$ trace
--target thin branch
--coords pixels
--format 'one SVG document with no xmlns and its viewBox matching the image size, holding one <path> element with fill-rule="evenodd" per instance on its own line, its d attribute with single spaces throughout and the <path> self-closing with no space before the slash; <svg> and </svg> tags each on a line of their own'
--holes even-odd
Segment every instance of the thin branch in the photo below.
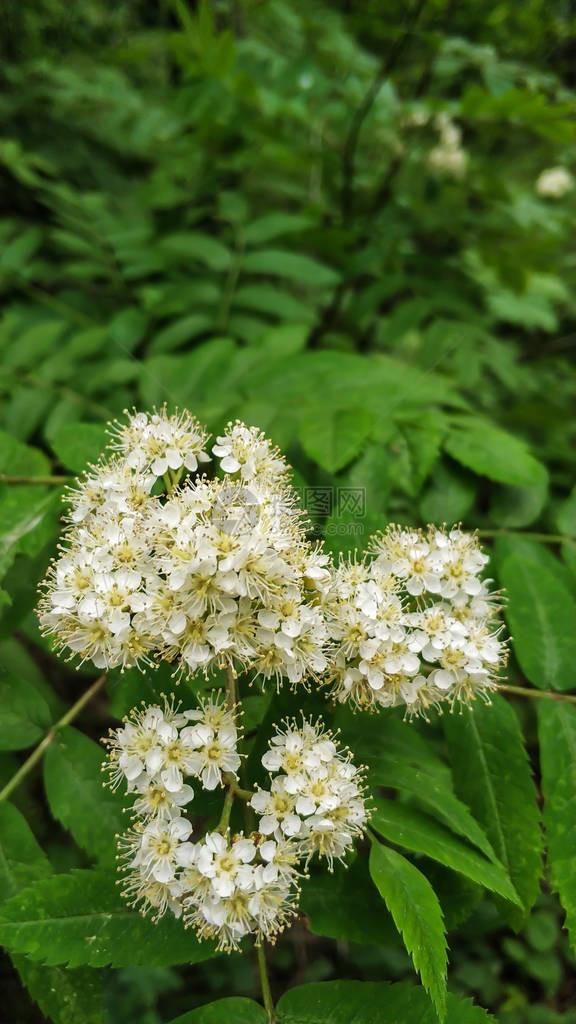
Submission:
<svg viewBox="0 0 576 1024">
<path fill-rule="evenodd" d="M 345 142 L 342 160 L 341 212 L 344 222 L 348 222 L 353 215 L 355 167 L 356 157 L 360 134 L 364 123 L 384 83 L 396 66 L 402 56 L 419 18 L 425 6 L 426 0 L 418 0 L 415 8 L 408 20 L 402 33 L 397 37 L 388 54 L 370 85 L 360 105 L 353 116 Z"/>
<path fill-rule="evenodd" d="M 556 692 L 504 684 L 499 684 L 498 689 L 515 695 L 533 699 L 545 699 L 571 703 L 576 705 L 576 695 L 565 694 Z"/>
<path fill-rule="evenodd" d="M 276 1012 L 272 996 L 268 974 L 265 950 L 263 940 L 261 944 L 256 946 L 258 965 L 262 995 L 265 1009 L 268 1015 L 268 1024 L 277 1024 Z"/>
<path fill-rule="evenodd" d="M 229 666 L 226 670 L 226 695 L 227 705 L 230 710 L 234 710 L 237 702 L 237 694 L 236 673 L 233 667 Z"/>
<path fill-rule="evenodd" d="M 549 544 L 576 543 L 576 538 L 560 534 L 551 534 L 536 532 L 511 530 L 503 528 L 498 529 L 479 529 L 477 532 L 480 537 L 491 538 L 495 538 L 499 536 L 516 536 Z"/>
<path fill-rule="evenodd" d="M 104 674 L 92 684 L 78 700 L 51 728 L 42 740 L 0 792 L 0 801 L 6 800 L 41 759 L 60 729 L 69 724 L 92 698 L 103 686 L 107 678 Z"/>
<path fill-rule="evenodd" d="M 59 485 L 68 484 L 70 477 L 62 475 L 40 476 L 12 476 L 0 475 L 0 483 L 19 485 Z"/>
</svg>

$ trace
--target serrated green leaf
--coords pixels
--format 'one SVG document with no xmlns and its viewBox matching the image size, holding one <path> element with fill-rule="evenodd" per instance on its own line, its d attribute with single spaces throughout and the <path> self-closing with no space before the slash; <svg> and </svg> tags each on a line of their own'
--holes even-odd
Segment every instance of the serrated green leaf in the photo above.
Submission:
<svg viewBox="0 0 576 1024">
<path fill-rule="evenodd" d="M 48 802 L 53 815 L 70 831 L 80 846 L 104 863 L 114 864 L 117 851 L 114 836 L 126 828 L 126 820 L 123 811 L 123 802 L 119 794 L 104 786 L 102 771 L 103 751 L 89 738 L 71 727 L 58 730 L 55 739 L 49 747 L 44 758 L 44 780 Z"/>
<path fill-rule="evenodd" d="M 405 723 L 381 714 L 374 717 L 348 720 L 341 711 L 337 720 L 357 759 L 368 767 L 368 783 L 372 789 L 378 786 L 396 789 L 414 797 L 453 831 L 475 845 L 491 860 L 495 855 L 489 840 L 467 806 L 455 795 L 450 771 L 423 737 L 416 732 L 413 723 Z"/>
<path fill-rule="evenodd" d="M 51 723 L 50 711 L 46 702 L 33 684 L 22 678 L 13 678 L 2 675 L 0 679 L 0 750 L 15 750 L 24 749 L 33 745 L 44 735 Z"/>
<path fill-rule="evenodd" d="M 520 914 L 514 909 L 505 907 L 505 914 L 515 925 L 519 925 L 537 898 L 542 870 L 542 839 L 536 789 L 521 729 L 516 715 L 504 698 L 495 695 L 488 706 L 479 702 L 472 708 L 463 708 L 460 714 L 443 716 L 443 725 L 448 742 L 456 791 L 471 809 L 485 830 L 499 859 L 506 868 L 524 906 L 524 913 Z"/>
<path fill-rule="evenodd" d="M 55 1024 L 101 1024 L 105 1017 L 105 1002 L 101 978 L 96 970 L 82 967 L 71 969 L 60 967 L 49 967 L 35 963 L 22 955 L 12 956 L 13 962 L 32 999 L 37 1003 L 45 1017 Z"/>
<path fill-rule="evenodd" d="M 59 427 L 51 434 L 50 441 L 51 446 L 63 467 L 75 473 L 82 473 L 89 463 L 95 463 L 104 453 L 110 438 L 106 431 L 106 424 L 76 423 L 66 423 Z"/>
<path fill-rule="evenodd" d="M 431 776 L 426 772 L 413 767 L 409 762 L 405 763 L 384 752 L 377 762 L 368 763 L 368 781 L 373 785 L 379 785 L 398 790 L 415 798 L 455 833 L 463 837 L 479 849 L 490 859 L 496 859 L 494 851 L 485 833 L 473 816 L 466 804 L 459 800 L 450 787 Z"/>
<path fill-rule="evenodd" d="M 0 805 L 0 903 L 15 895 L 21 889 L 39 878 L 51 874 L 52 870 L 50 863 L 35 838 L 22 814 L 11 804 L 2 801 Z"/>
<path fill-rule="evenodd" d="M 304 416 L 300 424 L 299 437 L 305 452 L 323 468 L 330 472 L 335 473 L 351 462 L 358 454 L 369 440 L 371 431 L 376 422 L 376 417 L 368 411 L 362 408 L 337 410 L 330 414 L 320 407 Z"/>
<path fill-rule="evenodd" d="M 423 988 L 405 982 L 394 984 L 382 982 L 335 981 L 308 984 L 291 989 L 280 998 L 277 1007 L 282 1024 L 438 1024 L 438 1017 Z M 495 1019 L 486 1011 L 473 1005 L 472 1001 L 448 994 L 445 1024 L 488 1024 Z"/>
<path fill-rule="evenodd" d="M 459 463 L 478 474 L 499 482 L 516 486 L 538 486 L 546 475 L 545 467 L 532 456 L 524 442 L 496 427 L 491 422 L 472 418 L 460 418 L 455 424 L 444 441 L 444 449 Z"/>
<path fill-rule="evenodd" d="M 576 860 L 576 707 L 555 701 L 542 701 L 538 708 L 538 725 L 544 806 L 543 815 L 548 847 L 548 857 L 552 886 L 558 894 L 566 915 L 565 925 L 569 933 L 572 945 L 576 950 L 576 874 L 574 867 Z"/>
<path fill-rule="evenodd" d="M 371 819 L 372 827 L 387 840 L 405 848 L 425 855 L 460 873 L 491 891 L 518 905 L 519 899 L 503 866 L 487 859 L 475 849 L 464 842 L 435 820 L 422 813 L 390 800 L 376 800 Z"/>
<path fill-rule="evenodd" d="M 267 1024 L 269 1018 L 262 1006 L 250 999 L 242 997 L 233 997 L 220 999 L 213 1003 L 199 1007 L 182 1015 L 169 1023 L 171 1024 Z"/>
<path fill-rule="evenodd" d="M 370 874 L 393 918 L 415 967 L 441 1018 L 445 1016 L 447 957 L 446 940 L 442 909 L 431 885 L 424 875 L 402 855 L 374 840 L 370 855 Z"/>
<path fill-rule="evenodd" d="M 200 962 L 215 955 L 214 944 L 198 941 L 192 931 L 184 929 L 182 922 L 166 914 L 157 925 L 137 913 L 124 902 L 113 872 L 81 870 L 40 880 L 6 902 L 0 910 L 0 942 L 12 953 L 26 953 L 34 962 L 42 962 L 52 966 L 66 964 L 72 967 L 84 965 L 92 967 L 142 965 L 153 967 Z"/>
<path fill-rule="evenodd" d="M 71 970 L 58 967 L 46 967 L 31 962 L 25 955 L 13 955 L 12 960 L 32 999 L 37 1002 L 44 1014 L 55 1024 L 101 1024 L 104 1012 L 104 1005 L 101 981 L 97 973 L 89 968 L 78 968 Z M 33 835 L 25 819 L 13 805 L 0 802 L 0 902 L 4 902 L 23 888 L 52 873 L 52 867 Z"/>
<path fill-rule="evenodd" d="M 315 934 L 342 941 L 353 942 L 364 945 L 393 945 L 398 939 L 394 924 L 385 906 L 375 904 L 373 885 L 369 874 L 367 857 L 358 856 L 348 868 L 341 864 L 336 866 L 333 873 L 321 871 L 314 875 L 303 883 L 299 909 L 306 915 L 309 929 Z"/>
<path fill-rule="evenodd" d="M 525 675 L 535 685 L 544 689 L 568 690 L 574 687 L 574 667 L 576 663 L 576 602 L 572 595 L 544 566 L 515 554 L 505 559 L 500 568 L 499 576 L 507 594 L 505 613 L 511 633 L 514 652 Z"/>
</svg>

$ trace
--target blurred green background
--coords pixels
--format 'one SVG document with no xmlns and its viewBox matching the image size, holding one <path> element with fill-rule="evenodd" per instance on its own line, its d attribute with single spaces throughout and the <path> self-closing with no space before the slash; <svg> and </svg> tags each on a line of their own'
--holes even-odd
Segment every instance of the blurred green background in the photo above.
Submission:
<svg viewBox="0 0 576 1024">
<path fill-rule="evenodd" d="M 573 595 L 576 569 L 574 281 L 576 18 L 568 0 L 393 2 L 389 0 L 213 0 L 206 2 L 11 0 L 0 7 L 0 292 L 0 475 L 74 474 L 102 449 L 105 422 L 127 407 L 186 406 L 215 432 L 231 417 L 259 425 L 286 449 L 312 517 L 334 552 L 360 546 L 385 523 L 457 522 L 501 536 L 502 553 L 523 552 Z M 452 989 L 476 998 L 508 1024 L 576 1023 L 576 981 L 556 899 L 546 892 L 519 936 L 503 929 L 488 898 L 467 919 L 466 893 L 450 934 Z M 36 586 L 54 549 L 60 495 L 39 485 L 16 489 L 0 483 L 1 652 L 4 666 L 42 667 L 65 703 L 74 691 L 73 674 L 48 660 L 33 617 Z M 235 955 L 189 970 L 102 970 L 109 1024 L 157 1024 L 225 992 L 256 995 L 258 981 Z M 340 976 L 378 980 L 413 976 L 399 940 L 376 948 L 316 938 L 300 924 L 277 947 L 273 981 L 279 987 Z M 71 865 L 69 848 L 34 790 L 21 797 L 63 870 Z M 44 1022 L 7 959 L 2 977 L 12 1021 Z M 361 493 L 361 503 L 317 500 L 317 494 Z M 92 735 L 99 737 L 108 710 L 96 711 Z M 14 769 L 13 755 L 1 754 L 2 778 Z M 542 533 L 557 536 L 555 548 L 536 544 Z M 530 708 L 521 707 L 529 736 L 533 727 Z"/>
</svg>

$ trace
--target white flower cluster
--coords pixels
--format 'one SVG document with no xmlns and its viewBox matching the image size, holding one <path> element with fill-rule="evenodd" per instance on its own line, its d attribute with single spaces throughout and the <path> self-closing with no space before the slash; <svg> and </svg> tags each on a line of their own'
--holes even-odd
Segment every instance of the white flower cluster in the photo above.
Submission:
<svg viewBox="0 0 576 1024">
<path fill-rule="evenodd" d="M 321 723 L 304 722 L 299 730 L 293 722 L 275 734 L 261 763 L 274 775 L 271 792 L 259 790 L 251 796 L 253 809 L 269 811 L 260 818 L 258 830 L 246 838 L 242 833 L 230 836 L 225 816 L 221 828 L 191 842 L 193 828 L 185 809 L 195 795 L 187 779 L 198 780 L 205 789 L 227 788 L 227 802 L 238 792 L 249 800 L 250 794 L 236 788 L 235 780 L 240 761 L 235 712 L 218 699 L 201 701 L 197 710 L 183 711 L 168 702 L 136 711 L 107 739 L 108 757 L 104 765 L 114 789 L 122 782 L 133 797 L 133 827 L 119 839 L 126 876 L 124 895 L 145 913 L 152 907 L 157 919 L 168 909 L 194 928 L 200 938 L 216 938 L 220 949 L 235 949 L 246 934 L 273 940 L 297 911 L 299 862 L 318 854 L 332 866 L 334 858 L 341 859 L 362 831 L 367 817 L 362 793 L 361 774 L 351 763 L 351 754 L 339 752 Z"/>
<path fill-rule="evenodd" d="M 169 702 L 137 711 L 106 741 L 109 755 L 104 765 L 114 789 L 123 781 L 129 794 L 134 794 L 132 829 L 119 839 L 126 876 L 124 894 L 144 912 L 153 908 L 157 918 L 168 909 L 194 926 L 200 937 L 217 937 L 220 948 L 235 948 L 246 933 L 272 939 L 292 915 L 296 897 L 296 854 L 284 843 L 259 837 L 247 838 L 212 832 L 196 843 L 190 841 L 193 829 L 184 809 L 194 797 L 194 788 L 185 779 L 197 780 L 207 790 L 233 785 L 240 762 L 235 712 L 218 699 L 201 700 L 199 709 L 183 711 Z"/>
<path fill-rule="evenodd" d="M 320 594 L 329 581 L 328 557 L 308 542 L 294 493 L 287 484 L 288 468 L 279 453 L 257 429 L 231 423 L 214 448 L 227 475 L 210 480 L 196 475 L 178 488 L 181 475 L 207 461 L 205 432 L 188 412 L 169 417 L 165 411 L 151 415 L 137 413 L 113 429 L 115 454 L 92 469 L 68 496 L 71 509 L 65 547 L 49 573 L 40 609 L 42 627 L 54 636 L 57 644 L 100 668 L 149 664 L 165 659 L 190 672 L 225 666 L 248 667 L 267 679 L 297 683 L 326 670 L 326 629 L 319 605 Z M 165 490 L 158 494 L 160 476 Z"/>
<path fill-rule="evenodd" d="M 121 728 L 112 732 L 106 743 L 109 752 L 106 766 L 111 776 L 110 783 L 113 788 L 125 781 L 128 792 L 138 794 L 134 807 L 137 813 L 149 817 L 171 817 L 177 808 L 189 803 L 194 795 L 193 787 L 184 783 L 185 777 L 192 777 L 200 781 L 204 789 L 212 790 L 223 784 L 223 773 L 236 774 L 240 764 L 240 757 L 237 751 L 238 733 L 234 711 L 226 708 L 219 695 L 216 699 L 199 700 L 199 709 L 181 711 L 170 702 L 165 701 L 164 707 L 150 706 L 134 711 Z"/>
<path fill-rule="evenodd" d="M 444 112 L 436 117 L 435 125 L 439 133 L 439 143 L 428 153 L 428 163 L 431 168 L 456 178 L 462 178 L 467 170 L 469 159 L 468 154 L 461 144 L 461 129 Z"/>
<path fill-rule="evenodd" d="M 338 751 L 331 733 L 325 731 L 321 721 L 314 723 L 304 720 L 300 729 L 294 721 L 286 723 L 286 730 L 278 730 L 270 742 L 269 749 L 262 758 L 262 763 L 271 776 L 270 790 L 259 789 L 252 797 L 251 806 L 260 815 L 258 829 L 261 834 L 274 836 L 277 841 L 290 838 L 298 856 L 308 863 L 315 854 L 326 859 L 331 871 L 335 859 L 341 860 L 363 830 L 368 817 L 363 795 L 362 772 L 352 764 L 350 751 Z"/>
<path fill-rule="evenodd" d="M 559 166 L 546 169 L 540 174 L 536 182 L 536 190 L 538 194 L 546 198 L 561 198 L 574 188 L 574 180 L 572 176 L 564 167 Z"/>
<path fill-rule="evenodd" d="M 477 693 L 495 689 L 497 668 L 505 662 L 506 646 L 499 638 L 501 627 L 495 619 L 498 608 L 486 582 L 479 578 L 487 560 L 474 536 L 453 528 L 449 533 L 429 526 L 427 532 L 391 527 L 375 540 L 372 560 L 343 562 L 336 572 L 325 603 L 325 613 L 331 620 L 331 634 L 337 646 L 330 671 L 333 692 L 340 702 L 349 701 L 358 708 L 405 706 L 409 714 L 424 713 L 429 706 L 460 701 L 469 703 Z"/>
</svg>

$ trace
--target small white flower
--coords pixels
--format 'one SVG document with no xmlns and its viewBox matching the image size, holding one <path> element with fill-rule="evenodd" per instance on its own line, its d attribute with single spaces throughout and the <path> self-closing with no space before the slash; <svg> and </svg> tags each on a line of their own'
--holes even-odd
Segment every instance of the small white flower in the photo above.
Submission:
<svg viewBox="0 0 576 1024">
<path fill-rule="evenodd" d="M 548 168 L 541 172 L 536 182 L 536 190 L 539 195 L 548 198 L 560 198 L 570 191 L 574 188 L 574 180 L 572 176 L 565 168 L 558 166 L 559 167 Z"/>
</svg>

